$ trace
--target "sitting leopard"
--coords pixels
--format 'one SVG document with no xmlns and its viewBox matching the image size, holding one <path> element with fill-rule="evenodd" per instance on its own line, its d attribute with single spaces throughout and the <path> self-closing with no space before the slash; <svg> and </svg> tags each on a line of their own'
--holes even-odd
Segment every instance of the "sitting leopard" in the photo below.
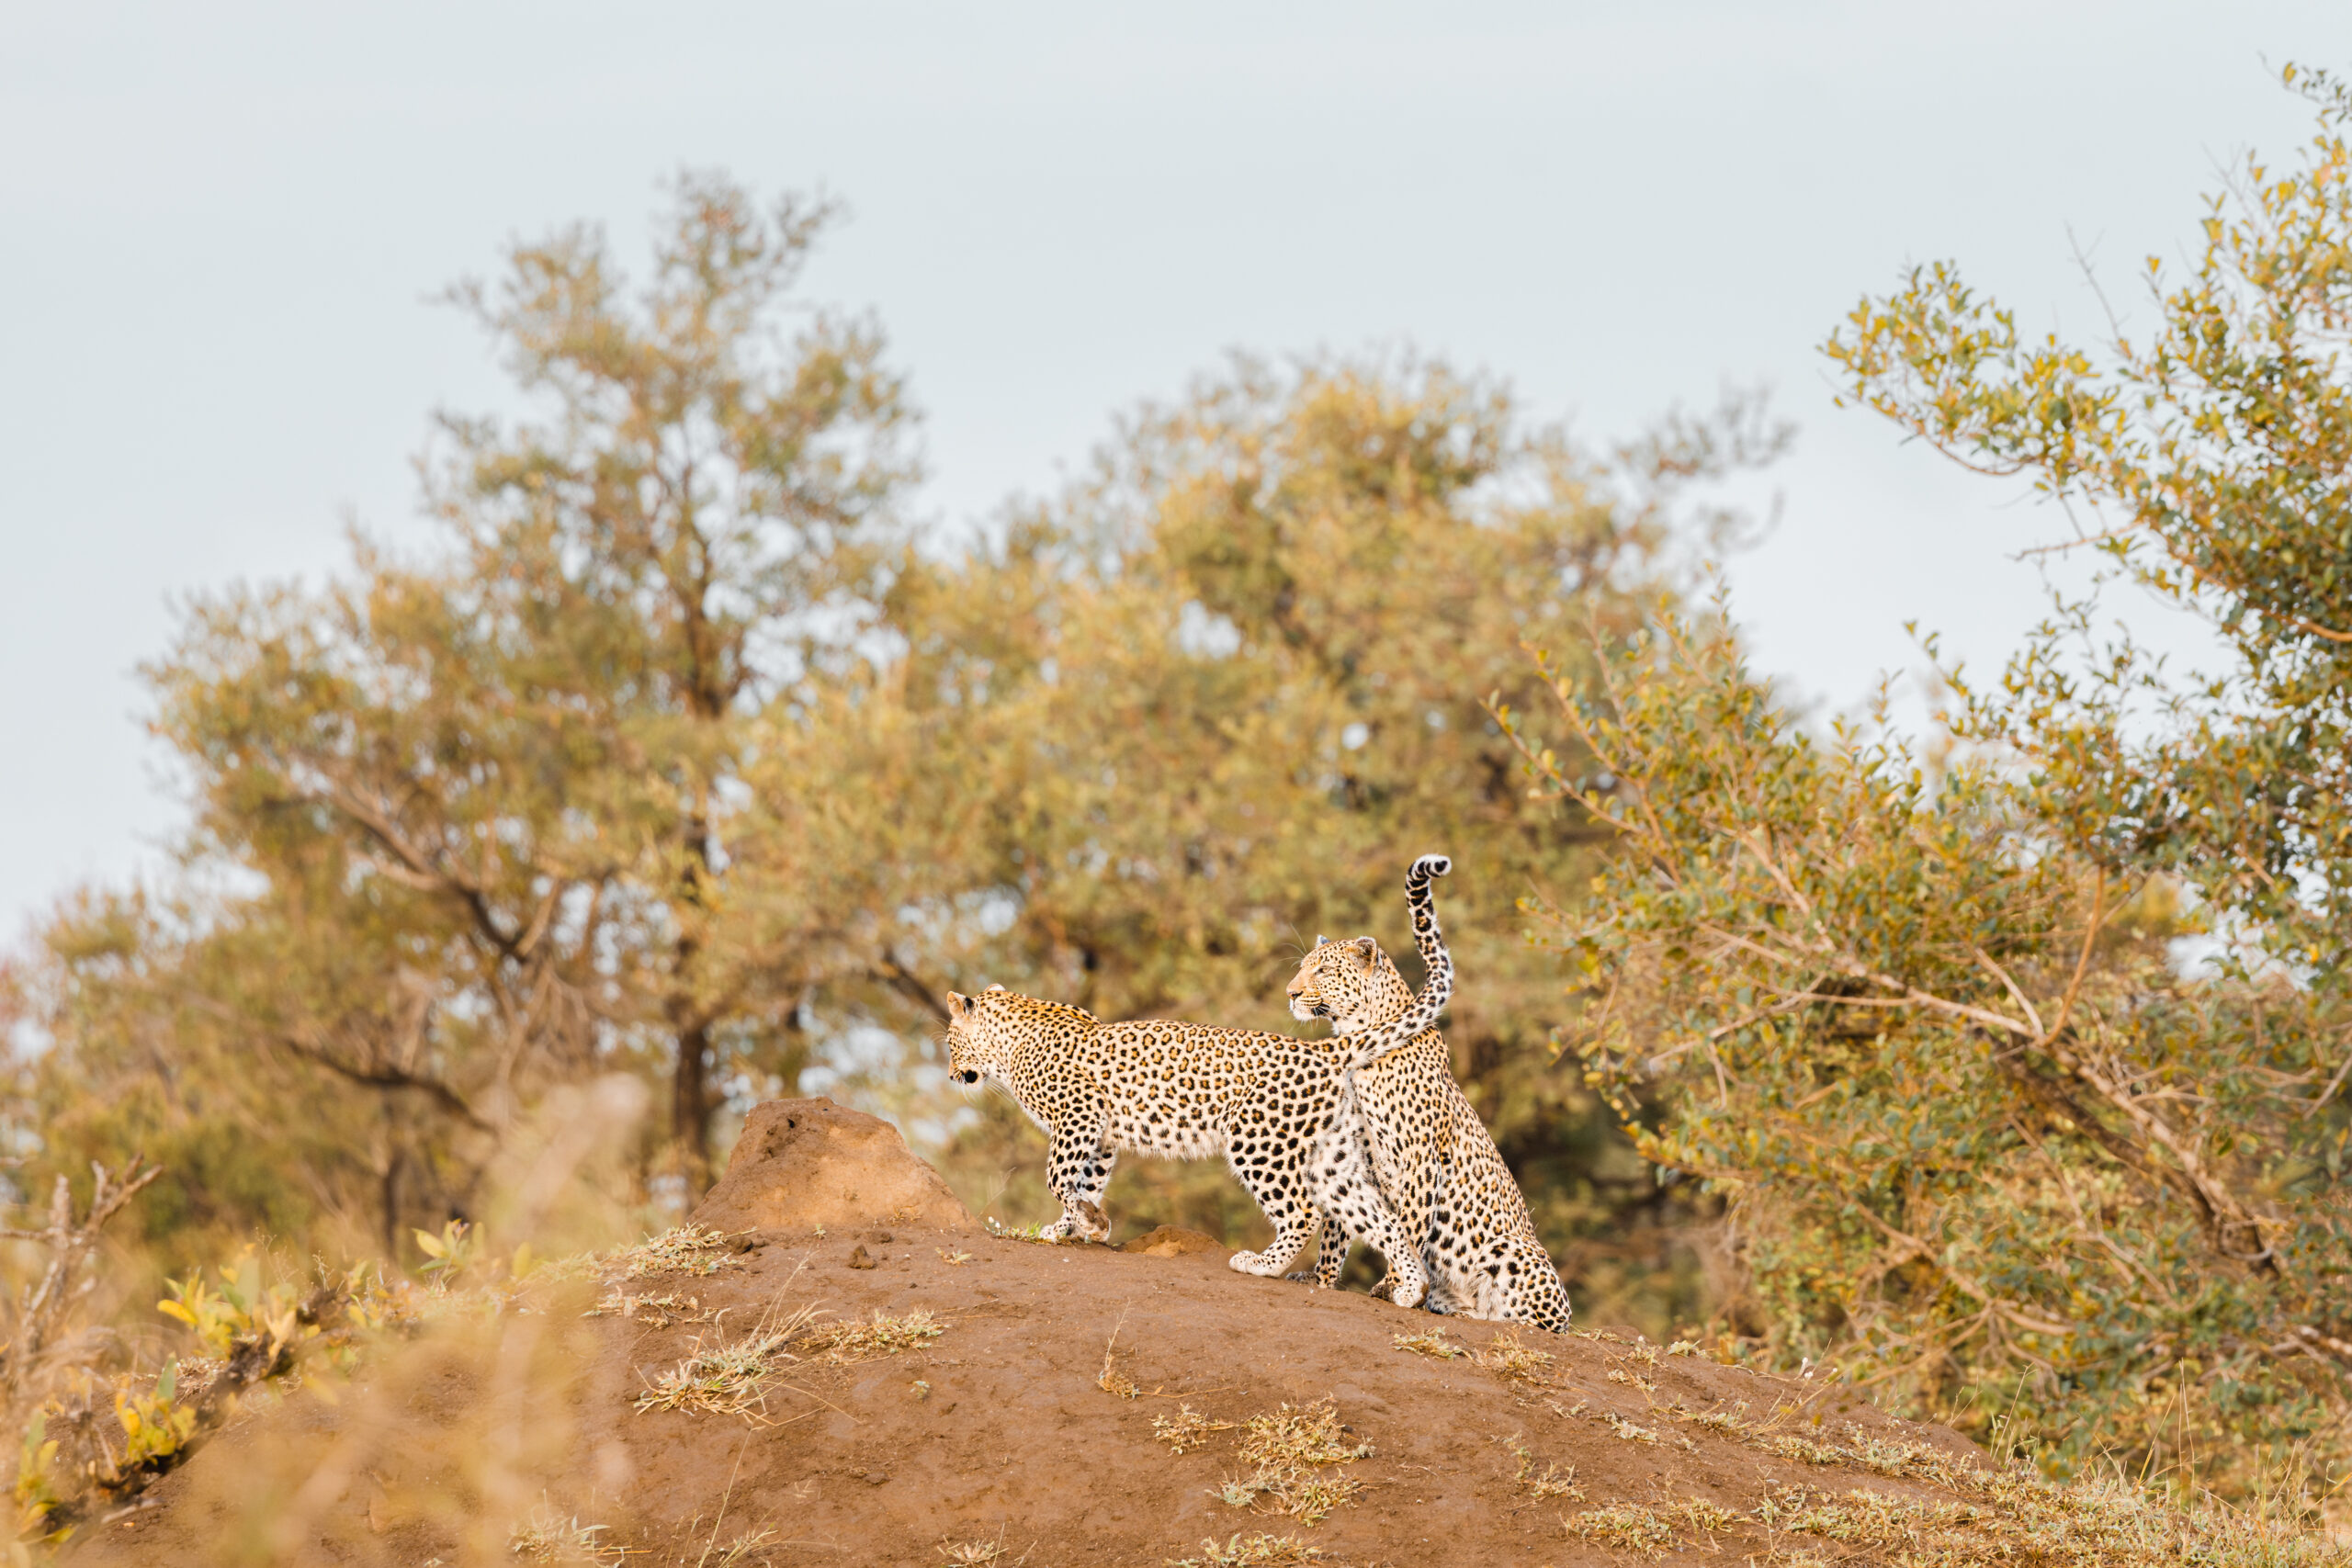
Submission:
<svg viewBox="0 0 2352 1568">
<path fill-rule="evenodd" d="M 990 987 L 977 997 L 950 993 L 948 1038 L 950 1076 L 969 1086 L 989 1078 L 1002 1086 L 1050 1137 L 1047 1182 L 1064 1207 L 1046 1236 L 1106 1240 L 1110 1230 L 1099 1203 L 1120 1149 L 1193 1159 L 1220 1153 L 1275 1227 L 1275 1239 L 1264 1253 L 1238 1252 L 1228 1260 L 1236 1270 L 1266 1277 L 1283 1276 L 1322 1226 L 1380 1249 L 1397 1282 L 1390 1299 L 1408 1307 L 1419 1303 L 1425 1289 L 1415 1239 L 1384 1201 L 1368 1163 L 1350 1071 L 1378 1053 L 1402 1048 L 1435 1021 L 1451 992 L 1446 977 L 1433 973 L 1431 983 L 1404 1014 L 1364 1033 L 1320 1041 L 1161 1020 L 1104 1024 L 1081 1009 Z M 1408 893 L 1426 901 L 1429 878 L 1451 869 L 1444 857 L 1424 856 L 1408 874 Z"/>
<path fill-rule="evenodd" d="M 1534 1231 L 1523 1195 L 1486 1128 L 1451 1074 L 1448 1047 L 1433 1027 L 1418 1034 L 1409 1044 L 1363 1066 L 1355 1076 L 1365 1135 L 1376 1179 L 1389 1204 L 1419 1240 L 1429 1309 L 1482 1319 L 1528 1323 L 1555 1332 L 1566 1331 L 1572 1309 L 1558 1273 Z M 1407 1013 L 1427 1011 L 1372 937 L 1331 943 L 1319 937 L 1287 988 L 1294 1017 L 1329 1019 L 1335 1030 L 1359 1032 Z M 1414 905 L 1416 940 L 1434 978 L 1442 971 L 1450 993 L 1453 973 L 1431 912 Z M 1327 1228 L 1316 1270 L 1317 1283 L 1335 1286 L 1350 1244 Z"/>
</svg>

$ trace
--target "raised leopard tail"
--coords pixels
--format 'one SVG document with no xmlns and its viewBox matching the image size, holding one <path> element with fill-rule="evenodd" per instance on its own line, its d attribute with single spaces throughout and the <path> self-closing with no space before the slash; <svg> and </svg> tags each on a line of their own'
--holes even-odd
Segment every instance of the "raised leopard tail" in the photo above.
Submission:
<svg viewBox="0 0 2352 1568">
<path fill-rule="evenodd" d="M 1407 877 L 1408 903 L 1419 950 L 1428 968 L 1428 980 L 1413 1005 L 1396 1018 L 1371 1029 L 1340 1037 L 1350 1052 L 1341 1065 L 1341 1071 L 1356 1071 L 1406 1045 L 1434 1024 L 1450 999 L 1454 972 L 1435 914 L 1431 889 L 1432 878 L 1451 874 L 1451 860 L 1443 855 L 1424 855 L 1413 862 Z"/>
</svg>

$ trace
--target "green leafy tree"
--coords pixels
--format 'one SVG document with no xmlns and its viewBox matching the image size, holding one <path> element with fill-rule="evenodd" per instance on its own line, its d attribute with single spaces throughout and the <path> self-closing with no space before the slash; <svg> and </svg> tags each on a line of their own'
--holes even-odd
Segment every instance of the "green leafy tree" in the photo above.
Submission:
<svg viewBox="0 0 2352 1568">
<path fill-rule="evenodd" d="M 1601 456 L 1524 418 L 1501 386 L 1415 361 L 1236 366 L 1128 423 L 1086 478 L 958 554 L 897 524 L 905 398 L 865 325 L 782 314 L 823 209 L 789 203 L 765 217 L 723 181 L 683 185 L 650 282 L 630 290 L 587 231 L 514 250 L 499 282 L 458 289 L 541 402 L 534 423 L 447 420 L 423 468 L 447 547 L 412 560 L 362 544 L 353 573 L 321 592 L 233 592 L 196 604 L 179 646 L 150 672 L 197 804 L 181 877 L 145 895 L 93 895 L 61 914 L 25 994 L 54 1043 L 35 1073 L 43 1158 L 62 1168 L 144 1146 L 168 1168 L 141 1214 L 175 1269 L 254 1225 L 327 1251 L 368 1243 L 389 1254 L 465 1213 L 519 1121 L 560 1085 L 616 1070 L 661 1080 L 671 1113 L 640 1152 L 640 1177 L 698 1187 L 744 1102 L 815 1089 L 861 1099 L 942 1142 L 969 1194 L 1013 1214 L 1042 1196 L 1035 1132 L 990 1101 L 970 1121 L 929 1056 L 944 989 L 1002 981 L 1120 1016 L 1162 1014 L 1289 1029 L 1281 987 L 1314 931 L 1384 934 L 1409 966 L 1397 879 L 1416 852 L 1453 854 L 1448 918 L 1467 980 L 1451 1025 L 1458 1066 L 1591 1310 L 1662 1328 L 1700 1310 L 1700 1261 L 1673 1227 L 1682 1213 L 1579 1082 L 1535 1049 L 1560 1010 L 1556 976 L 1523 942 L 1518 898 L 1582 886 L 1596 830 L 1577 811 L 1526 795 L 1480 694 L 1535 692 L 1521 639 L 1631 626 L 1678 580 L 1692 542 L 1737 525 L 1701 502 L 1707 482 L 1776 454 L 1787 434 L 1744 395 Z M 1256 1216 L 1218 1169 L 1130 1169 L 1122 1212 L 1243 1231 Z"/>
<path fill-rule="evenodd" d="M 518 423 L 447 417 L 421 470 L 448 547 L 413 563 L 361 541 L 354 572 L 322 590 L 237 590 L 196 603 L 178 645 L 147 671 L 195 801 L 182 877 L 166 897 L 95 899 L 51 932 L 44 1134 L 57 1158 L 146 1141 L 171 1162 L 181 1192 L 151 1204 L 152 1224 L 176 1226 L 198 1205 L 292 1231 L 372 1213 L 384 1245 L 471 1201 L 472 1184 L 518 1114 L 554 1084 L 616 1069 L 664 1077 L 670 1111 L 647 1168 L 703 1185 L 727 1074 L 797 1068 L 796 999 L 855 945 L 842 911 L 876 886 L 835 819 L 750 788 L 778 710 L 852 671 L 901 541 L 891 505 L 909 479 L 903 393 L 867 324 L 793 311 L 790 290 L 831 208 L 789 197 L 764 210 L 722 178 L 681 179 L 646 282 L 628 288 L 597 234 L 578 229 L 512 251 L 500 278 L 452 291 L 502 347 L 541 416 Z M 284 1187 L 283 1201 L 241 1201 L 254 1187 Z"/>
<path fill-rule="evenodd" d="M 1809 735 L 1747 671 L 1727 629 L 1673 618 L 1607 649 L 1614 672 L 1596 700 L 1583 680 L 1560 680 L 1538 717 L 1501 709 L 1543 787 L 1612 825 L 1620 842 L 1589 905 L 1549 911 L 1589 998 L 1572 1043 L 1598 1087 L 1662 1098 L 1668 1114 L 1634 1133 L 1645 1156 L 1724 1196 L 1744 1253 L 1750 1351 L 1790 1364 L 1807 1355 L 1983 1434 L 2000 1425 L 2062 1469 L 2106 1452 L 2181 1485 L 2250 1492 L 2300 1463 L 2324 1490 L 2344 1472 L 2352 1354 L 2344 956 L 2352 863 L 2345 784 L 2352 391 L 2340 356 L 2352 285 L 2346 93 L 2319 78 L 2320 135 L 2286 175 L 2250 160 L 2211 212 L 2196 276 L 2173 288 L 2152 263 L 2153 337 L 2094 353 L 2050 340 L 2030 344 L 1948 265 L 1918 270 L 1893 297 L 1865 300 L 1828 347 L 1858 399 L 1981 472 L 2028 476 L 2131 581 L 2211 618 L 2230 666 L 2182 682 L 2124 640 L 2096 641 L 2096 602 L 2064 605 L 1992 688 L 1951 671 L 1950 736 L 1922 747 L 1871 724 Z M 1533 733 L 1540 725 L 1574 742 L 1556 756 Z"/>
<path fill-rule="evenodd" d="M 1414 974 L 1400 881 L 1413 853 L 1443 849 L 1458 865 L 1443 890 L 1448 930 L 1464 977 L 1448 1025 L 1456 1067 L 1589 1299 L 1651 1322 L 1697 1310 L 1697 1260 L 1659 1228 L 1627 1222 L 1679 1216 L 1573 1076 L 1550 1067 L 1539 1045 L 1560 1012 L 1556 976 L 1524 942 L 1520 897 L 1571 891 L 1589 876 L 1593 829 L 1579 811 L 1526 795 L 1507 741 L 1477 704 L 1482 693 L 1532 689 L 1521 640 L 1635 624 L 1702 522 L 1692 486 L 1773 455 L 1786 437 L 1754 398 L 1734 397 L 1706 419 L 1680 418 L 1604 458 L 1524 418 L 1502 387 L 1432 364 L 1319 361 L 1282 372 L 1250 360 L 1129 422 L 1091 473 L 1054 503 L 1017 512 L 992 549 L 901 579 L 891 613 L 909 636 L 908 701 L 940 705 L 976 751 L 969 785 L 985 802 L 974 881 L 1002 929 L 956 962 L 961 974 L 1077 1002 L 1105 1017 L 1169 1016 L 1292 1031 L 1282 992 L 1306 941 L 1372 932 Z M 1112 1199 L 1131 1224 L 1171 1218 L 1238 1235 L 1259 1221 L 1218 1168 L 1135 1164 Z M 1024 1171 L 1008 1203 L 1040 1202 L 1036 1134 L 990 1101 L 956 1156 L 978 1199 L 1009 1166 Z"/>
<path fill-rule="evenodd" d="M 2345 353 L 2352 329 L 2352 91 L 2335 78 L 2288 69 L 2285 78 L 2314 104 L 2319 127 L 2295 166 L 2280 170 L 2249 154 L 2209 204 L 2194 273 L 2176 282 L 2154 256 L 2143 274 L 2153 326 L 2095 349 L 2019 334 L 2013 313 L 1975 294 L 1951 263 L 1916 270 L 1894 295 L 1863 300 L 1826 347 L 1854 398 L 1977 472 L 2027 478 L 2075 524 L 2070 546 L 2100 550 L 2134 582 L 2211 626 L 2232 664 L 2209 680 L 2173 681 L 2125 640 L 2089 666 L 2071 653 L 2089 622 L 2083 605 L 2056 617 L 2009 676 L 2018 704 L 1984 717 L 1987 740 L 2018 739 L 2042 770 L 2047 805 L 2111 862 L 2167 870 L 2214 908 L 2232 911 L 2266 952 L 2307 970 L 2324 991 L 2340 987 L 2352 926 L 2352 400 Z"/>
</svg>

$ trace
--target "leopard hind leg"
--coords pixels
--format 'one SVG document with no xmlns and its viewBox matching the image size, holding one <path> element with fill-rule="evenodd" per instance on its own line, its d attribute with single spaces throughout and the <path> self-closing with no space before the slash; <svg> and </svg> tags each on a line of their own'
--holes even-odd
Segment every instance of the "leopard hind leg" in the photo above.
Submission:
<svg viewBox="0 0 2352 1568">
<path fill-rule="evenodd" d="M 1506 1272 L 1506 1315 L 1512 1321 L 1526 1323 L 1554 1333 L 1567 1333 L 1572 1320 L 1572 1306 L 1564 1284 L 1547 1252 L 1532 1237 L 1514 1237 L 1511 1252 L 1517 1273 Z"/>
<path fill-rule="evenodd" d="M 1283 1147 L 1283 1141 L 1270 1128 L 1260 1126 L 1238 1132 L 1227 1142 L 1228 1167 L 1275 1228 L 1275 1239 L 1264 1252 L 1239 1251 L 1231 1255 L 1227 1264 L 1237 1271 L 1269 1278 L 1284 1276 L 1317 1234 L 1324 1213 L 1314 1201 L 1295 1152 Z"/>
<path fill-rule="evenodd" d="M 1566 1292 L 1547 1253 L 1532 1236 L 1512 1235 L 1487 1243 L 1469 1277 L 1476 1303 L 1467 1307 L 1468 1315 L 1488 1321 L 1524 1323 L 1554 1332 L 1566 1332 L 1571 1318 Z"/>
<path fill-rule="evenodd" d="M 1350 1238 L 1363 1240 L 1383 1253 L 1388 1266 L 1386 1299 L 1408 1308 L 1419 1305 L 1427 1292 L 1427 1280 L 1416 1240 L 1398 1220 L 1374 1179 L 1360 1138 L 1351 1127 L 1333 1130 L 1315 1152 L 1315 1199 L 1325 1213 L 1335 1216 Z"/>
<path fill-rule="evenodd" d="M 1313 1284 L 1317 1289 L 1337 1289 L 1352 1243 L 1335 1217 L 1324 1214 L 1317 1242 L 1317 1259 L 1314 1269 L 1294 1271 L 1284 1276 L 1290 1281 Z"/>
</svg>

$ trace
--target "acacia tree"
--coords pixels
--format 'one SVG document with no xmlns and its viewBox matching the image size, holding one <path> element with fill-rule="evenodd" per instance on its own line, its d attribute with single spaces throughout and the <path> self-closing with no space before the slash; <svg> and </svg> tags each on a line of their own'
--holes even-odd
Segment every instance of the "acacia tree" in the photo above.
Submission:
<svg viewBox="0 0 2352 1568">
<path fill-rule="evenodd" d="M 148 1140 L 184 1184 L 149 1207 L 164 1228 L 205 1204 L 299 1233 L 309 1222 L 237 1201 L 261 1179 L 250 1142 L 278 1139 L 298 1210 L 344 1215 L 367 1203 L 388 1247 L 407 1218 L 469 1205 L 472 1181 L 518 1111 L 553 1082 L 618 1069 L 668 1079 L 667 1168 L 692 1192 L 707 1181 L 722 1053 L 752 1060 L 789 1030 L 804 987 L 854 959 L 843 913 L 865 885 L 825 818 L 748 787 L 777 709 L 846 677 L 899 546 L 891 503 L 910 477 L 903 393 L 870 326 L 821 314 L 793 317 L 790 289 L 831 208 L 789 197 L 764 210 L 723 178 L 682 178 L 644 284 L 627 287 L 598 235 L 582 228 L 512 250 L 501 277 L 452 291 L 497 342 L 542 416 L 516 423 L 447 417 L 421 470 L 448 548 L 413 563 L 360 543 L 353 573 L 322 591 L 236 591 L 196 603 L 177 647 L 147 671 L 196 802 L 185 875 L 167 897 L 93 899 L 59 920 L 40 990 L 51 1035 L 45 1136 L 56 1158 Z"/>
<path fill-rule="evenodd" d="M 1645 1156 L 1728 1197 L 1758 1300 L 1749 1350 L 1790 1361 L 1810 1354 L 1980 1432 L 2000 1419 L 2060 1468 L 2110 1451 L 2184 1485 L 2254 1489 L 2288 1461 L 2314 1464 L 2324 1488 L 2352 1461 L 2352 1190 L 2346 1188 L 2346 942 L 2352 881 L 2346 694 L 2352 671 L 2352 388 L 2341 353 L 2352 310 L 2352 97 L 2324 77 L 2312 85 L 2322 132 L 2284 176 L 2250 159 L 2210 215 L 2197 275 L 2176 288 L 2151 265 L 2154 337 L 2092 351 L 2020 339 L 2013 321 L 1940 265 L 1860 305 L 1828 346 L 1860 400 L 1981 472 L 2029 476 L 2132 581 L 2211 617 L 2231 666 L 2183 684 L 2124 641 L 2090 642 L 2096 604 L 2065 605 L 1991 688 L 1953 671 L 1949 763 L 1880 729 L 1807 736 L 1745 669 L 1728 632 L 1674 621 L 1610 649 L 1615 674 L 1598 701 L 1562 681 L 1538 719 L 1505 712 L 1542 786 L 1612 825 L 1620 846 L 1589 908 L 1550 911 L 1589 990 L 1584 1027 L 1570 1037 L 1597 1085 L 1665 1096 L 1671 1113 L 1638 1136 Z M 2207 967 L 2184 970 L 2171 939 L 2203 931 Z M 1577 742 L 1566 759 L 1544 750 L 1527 727 L 1547 723 Z"/>
</svg>

